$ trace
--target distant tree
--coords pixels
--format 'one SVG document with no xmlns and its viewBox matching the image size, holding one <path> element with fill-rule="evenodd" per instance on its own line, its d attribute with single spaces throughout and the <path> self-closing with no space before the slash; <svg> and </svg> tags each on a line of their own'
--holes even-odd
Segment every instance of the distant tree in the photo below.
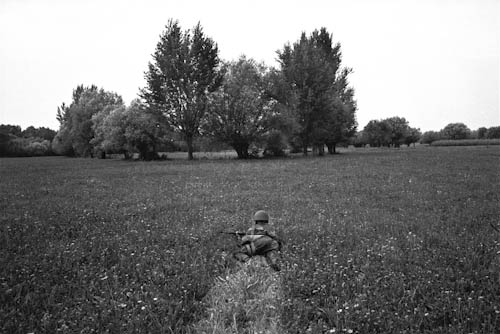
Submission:
<svg viewBox="0 0 500 334">
<path fill-rule="evenodd" d="M 58 108 L 57 120 L 62 121 L 58 132 L 54 139 L 54 146 L 60 154 L 83 156 L 92 156 L 94 152 L 92 141 L 94 137 L 94 131 L 92 125 L 92 117 L 107 108 L 112 109 L 123 105 L 123 101 L 121 97 L 115 93 L 99 89 L 95 86 L 86 87 L 79 85 L 73 92 L 73 100 L 69 107 Z"/>
<path fill-rule="evenodd" d="M 440 139 L 441 139 L 440 134 L 439 132 L 433 131 L 427 131 L 422 134 L 420 141 L 421 144 L 431 144 L 431 143 Z"/>
<path fill-rule="evenodd" d="M 392 141 L 392 131 L 391 127 L 389 123 L 383 120 L 372 120 L 363 128 L 363 134 L 367 143 L 372 147 L 389 146 Z"/>
<path fill-rule="evenodd" d="M 93 120 L 95 136 L 92 142 L 101 153 L 102 158 L 107 153 L 118 153 L 123 154 L 126 159 L 130 158 L 132 152 L 139 152 L 139 159 L 144 160 L 151 160 L 158 157 L 157 148 L 164 140 L 166 132 L 164 127 L 161 122 L 157 119 L 158 115 L 148 112 L 144 104 L 137 99 L 132 101 L 130 107 L 121 106 L 112 110 L 105 110 L 93 116 Z"/>
<path fill-rule="evenodd" d="M 491 139 L 500 138 L 500 126 L 496 126 L 498 127 L 492 127 L 488 128 L 486 135 L 486 138 Z"/>
<path fill-rule="evenodd" d="M 140 92 L 150 110 L 163 116 L 167 123 L 183 135 L 188 147 L 188 159 L 193 159 L 193 139 L 198 134 L 208 108 L 209 99 L 212 93 L 217 90 L 222 83 L 223 76 L 220 70 L 220 61 L 218 55 L 218 48 L 212 39 L 206 37 L 199 22 L 194 28 L 191 34 L 189 30 L 182 32 L 178 22 L 170 20 L 165 31 L 161 36 L 153 57 L 153 62 L 149 63 L 148 70 L 145 75 L 147 86 Z"/>
<path fill-rule="evenodd" d="M 416 128 L 413 128 L 409 127 L 405 137 L 404 138 L 404 145 L 405 143 L 408 147 L 412 144 L 418 143 L 422 135 L 420 129 Z"/>
<path fill-rule="evenodd" d="M 364 132 L 365 131 L 357 131 L 353 137 L 352 136 L 349 143 L 355 147 L 365 147 L 368 143 L 368 141 Z"/>
<path fill-rule="evenodd" d="M 20 126 L 7 124 L 1 124 L 0 127 L 0 133 L 6 135 L 10 135 L 14 136 L 19 137 L 22 135 L 22 130 Z"/>
<path fill-rule="evenodd" d="M 408 121 L 404 118 L 395 116 L 397 117 L 391 117 L 384 120 L 389 126 L 391 135 L 390 134 L 391 143 L 394 147 L 398 147 L 405 142 L 405 139 L 408 134 L 409 129 Z"/>
<path fill-rule="evenodd" d="M 224 66 L 225 78 L 223 85 L 212 98 L 211 111 L 205 127 L 207 131 L 221 141 L 230 145 L 237 152 L 238 158 L 249 158 L 249 147 L 261 139 L 266 130 L 266 119 L 272 107 L 273 102 L 267 94 L 266 68 L 263 64 L 259 64 L 243 56 L 237 61 L 231 62 Z"/>
<path fill-rule="evenodd" d="M 329 150 L 333 153 L 336 143 L 344 139 L 347 134 L 354 134 L 355 124 L 354 114 L 356 107 L 353 97 L 353 90 L 347 86 L 347 76 L 351 70 L 340 68 L 341 60 L 340 44 L 333 45 L 331 36 L 324 27 L 319 30 L 315 30 L 309 37 L 304 32 L 298 41 L 292 45 L 286 44 L 283 49 L 278 52 L 278 60 L 280 64 L 280 80 L 276 80 L 277 85 L 274 91 L 275 98 L 293 114 L 297 125 L 292 141 L 302 145 L 303 154 L 307 154 L 307 148 L 311 145 L 315 146 L 319 154 L 323 154 L 325 144 L 329 144 Z"/>
<path fill-rule="evenodd" d="M 466 139 L 470 138 L 471 134 L 471 131 L 465 124 L 461 123 L 450 123 L 441 130 L 441 138 L 444 139 L 449 139 L 453 140 Z"/>
<path fill-rule="evenodd" d="M 488 129 L 485 127 L 481 127 L 477 129 L 477 139 L 485 139 L 486 137 L 486 136 Z"/>
<path fill-rule="evenodd" d="M 52 141 L 55 136 L 57 132 L 49 128 L 43 127 L 36 128 L 32 126 L 29 126 L 29 127 L 22 131 L 22 136 L 26 138 L 38 138 L 50 141 Z"/>
</svg>

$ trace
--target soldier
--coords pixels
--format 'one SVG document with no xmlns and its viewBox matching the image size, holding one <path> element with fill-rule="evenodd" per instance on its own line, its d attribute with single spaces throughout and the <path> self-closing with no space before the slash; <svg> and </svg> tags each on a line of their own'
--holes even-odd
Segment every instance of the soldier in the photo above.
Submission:
<svg viewBox="0 0 500 334">
<path fill-rule="evenodd" d="M 239 251 L 235 252 L 233 255 L 238 261 L 245 262 L 251 257 L 257 255 L 265 257 L 269 266 L 276 271 L 280 271 L 280 268 L 277 262 L 277 253 L 281 247 L 281 243 L 274 232 L 270 229 L 269 222 L 269 215 L 264 210 L 259 210 L 254 215 L 253 219 L 255 224 L 250 228 L 242 238 L 242 246 Z"/>
</svg>

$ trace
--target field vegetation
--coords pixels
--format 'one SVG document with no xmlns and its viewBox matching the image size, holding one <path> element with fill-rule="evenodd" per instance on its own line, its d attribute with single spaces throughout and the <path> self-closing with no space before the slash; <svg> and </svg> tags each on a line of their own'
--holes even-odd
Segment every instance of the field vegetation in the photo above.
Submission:
<svg viewBox="0 0 500 334">
<path fill-rule="evenodd" d="M 477 146 L 500 145 L 500 139 L 462 139 L 460 140 L 438 140 L 431 143 L 432 146 Z"/>
<path fill-rule="evenodd" d="M 395 150 L 383 149 L 358 149 L 327 157 L 240 160 L 228 159 L 169 160 L 152 162 L 51 157 L 1 159 L 0 165 L 0 333 L 195 333 L 203 322 L 217 281 L 236 268 L 224 255 L 236 246 L 228 236 L 217 232 L 224 229 L 245 229 L 256 209 L 265 209 L 271 214 L 272 222 L 286 238 L 279 281 L 281 285 L 280 325 L 286 333 L 497 333 L 500 326 L 500 168 L 500 147 L 419 147 Z M 233 319 L 236 328 L 244 328 L 246 309 L 236 309 Z"/>
</svg>

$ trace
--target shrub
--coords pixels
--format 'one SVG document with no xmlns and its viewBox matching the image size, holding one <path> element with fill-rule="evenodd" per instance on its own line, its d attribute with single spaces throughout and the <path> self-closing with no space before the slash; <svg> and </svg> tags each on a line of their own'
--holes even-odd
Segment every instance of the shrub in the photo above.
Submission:
<svg viewBox="0 0 500 334">
<path fill-rule="evenodd" d="M 271 130 L 266 137 L 266 141 L 264 153 L 264 156 L 284 156 L 286 147 L 287 147 L 285 138 L 281 131 L 277 130 Z"/>
</svg>

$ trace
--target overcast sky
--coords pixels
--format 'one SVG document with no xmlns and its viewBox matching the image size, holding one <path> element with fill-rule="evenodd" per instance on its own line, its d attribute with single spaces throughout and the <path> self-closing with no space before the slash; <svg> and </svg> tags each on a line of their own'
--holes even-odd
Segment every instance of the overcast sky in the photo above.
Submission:
<svg viewBox="0 0 500 334">
<path fill-rule="evenodd" d="M 206 34 L 218 44 L 222 60 L 234 60 L 242 54 L 276 67 L 276 51 L 286 43 L 296 41 L 304 30 L 307 34 L 324 26 L 341 45 L 343 65 L 354 69 L 349 81 L 356 91 L 358 128 L 362 129 L 370 120 L 396 116 L 405 117 L 411 126 L 425 131 L 442 129 L 447 123 L 463 122 L 473 130 L 482 127 L 500 126 L 499 96 L 500 92 L 500 0 L 414 0 L 286 1 L 256 0 L 248 1 L 92 0 L 0 0 L 0 123 L 27 126 L 44 126 L 57 130 L 56 109 L 63 102 L 70 103 L 73 89 L 80 84 L 97 86 L 120 94 L 128 105 L 145 84 L 144 75 L 159 38 L 170 18 L 178 20 L 183 29 L 192 28 L 199 20 Z"/>
</svg>

